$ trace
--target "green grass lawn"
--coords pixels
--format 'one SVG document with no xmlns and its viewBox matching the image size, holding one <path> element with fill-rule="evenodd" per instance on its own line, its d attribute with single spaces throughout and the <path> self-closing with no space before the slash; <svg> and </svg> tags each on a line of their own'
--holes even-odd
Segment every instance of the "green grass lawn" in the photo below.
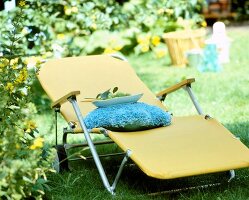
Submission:
<svg viewBox="0 0 249 200">
<path fill-rule="evenodd" d="M 194 68 L 183 68 L 169 67 L 170 63 L 169 58 L 155 60 L 151 54 L 140 56 L 131 55 L 128 59 L 136 71 L 138 75 L 151 90 L 155 93 L 167 87 L 180 81 L 184 78 L 195 77 L 196 81 L 192 87 L 204 112 L 217 119 L 234 134 L 238 137 L 249 147 L 249 83 L 249 30 L 243 29 L 241 30 L 231 29 L 228 34 L 232 38 L 231 55 L 231 62 L 223 66 L 222 72 L 216 73 L 202 73 Z M 71 165 L 72 169 L 71 173 L 55 174 L 48 175 L 50 190 L 46 191 L 45 199 L 68 199 L 72 200 L 85 199 L 169 199 L 208 199 L 233 199 L 242 200 L 249 199 L 249 169 L 236 170 L 237 175 L 237 179 L 228 184 L 212 188 L 188 191 L 174 194 L 165 194 L 154 196 L 149 196 L 148 193 L 180 187 L 189 187 L 197 184 L 215 182 L 225 178 L 225 174 L 207 175 L 199 177 L 194 177 L 165 181 L 156 180 L 148 177 L 141 172 L 136 166 L 126 166 L 116 190 L 116 196 L 112 196 L 105 191 L 94 165 L 91 161 L 85 162 L 76 162 Z M 192 104 L 187 94 L 183 89 L 168 96 L 165 102 L 165 106 L 176 116 L 183 115 L 196 114 L 195 108 Z M 46 140 L 52 144 L 54 141 L 54 136 L 53 116 L 51 111 L 37 117 L 40 132 L 46 134 Z M 108 176 L 111 181 L 114 177 L 121 158 L 112 159 L 108 158 L 103 160 L 104 165 Z M 60 117 L 59 122 L 59 128 L 65 127 L 65 123 Z M 78 135 L 73 141 L 83 139 L 83 135 Z M 113 144 L 109 149 L 118 149 Z"/>
</svg>

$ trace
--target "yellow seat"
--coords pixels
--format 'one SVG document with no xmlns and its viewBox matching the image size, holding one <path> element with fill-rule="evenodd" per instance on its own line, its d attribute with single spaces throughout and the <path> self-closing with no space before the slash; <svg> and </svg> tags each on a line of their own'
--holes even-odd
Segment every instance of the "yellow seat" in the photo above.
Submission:
<svg viewBox="0 0 249 200">
<path fill-rule="evenodd" d="M 203 116 L 190 116 L 188 117 L 174 117 L 171 125 L 167 127 L 163 127 L 150 130 L 129 133 L 121 132 L 111 132 L 109 135 L 113 141 L 119 145 L 125 152 L 128 149 L 132 150 L 131 159 L 149 176 L 161 179 L 169 179 L 182 177 L 230 170 L 249 166 L 249 155 L 248 148 L 245 146 L 217 121 L 213 119 L 206 120 Z"/>
<path fill-rule="evenodd" d="M 124 164 L 129 156 L 143 172 L 149 176 L 161 179 L 169 179 L 208 173 L 232 170 L 249 166 L 249 149 L 236 138 L 224 127 L 214 119 L 200 115 L 184 117 L 173 117 L 171 126 L 142 131 L 125 133 L 108 131 L 108 136 L 123 150 L 127 153 L 123 161 Z M 79 125 L 75 132 L 82 132 L 83 128 L 85 136 L 92 153 L 104 185 L 109 192 L 113 193 L 120 174 L 118 174 L 112 186 L 108 182 L 100 161 L 91 140 L 88 136 L 88 130 L 84 129 L 84 122 L 80 122 L 81 116 L 77 111 L 74 104 L 77 104 L 80 112 L 85 116 L 87 113 L 96 108 L 86 99 L 95 97 L 99 93 L 109 88 L 118 87 L 122 91 L 133 94 L 144 93 L 140 101 L 157 106 L 166 110 L 164 106 L 148 88 L 144 84 L 138 77 L 128 62 L 106 55 L 99 55 L 95 56 L 75 57 L 50 60 L 44 64 L 39 73 L 38 77 L 44 89 L 52 100 L 54 109 L 60 107 L 60 111 L 66 120 L 75 122 Z M 189 87 L 194 79 L 190 79 L 183 82 L 161 92 L 157 95 L 162 99 L 169 93 L 174 91 L 182 87 Z M 197 106 L 198 113 L 201 113 L 201 109 Z M 74 99 L 77 95 L 77 101 Z"/>
</svg>

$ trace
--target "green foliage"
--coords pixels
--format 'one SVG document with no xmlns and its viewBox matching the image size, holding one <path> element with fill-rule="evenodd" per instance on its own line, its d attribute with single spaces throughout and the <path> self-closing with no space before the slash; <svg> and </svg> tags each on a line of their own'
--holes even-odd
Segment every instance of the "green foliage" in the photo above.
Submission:
<svg viewBox="0 0 249 200">
<path fill-rule="evenodd" d="M 193 1 L 184 0 L 180 1 L 168 0 L 151 0 L 147 1 L 143 0 L 131 0 L 124 5 L 124 11 L 128 14 L 129 22 L 129 26 L 133 31 L 134 35 L 136 39 L 134 46 L 135 53 L 141 53 L 152 51 L 155 53 L 156 58 L 160 58 L 166 55 L 166 46 L 163 40 L 163 33 L 173 31 L 180 29 L 187 29 L 198 28 L 203 20 L 200 14 L 199 15 L 203 2 L 204 1 L 191 0 Z"/>
<path fill-rule="evenodd" d="M 89 46 L 93 45 L 87 41 L 91 40 L 92 33 L 104 30 L 112 31 L 118 27 L 124 27 L 124 23 L 126 22 L 125 15 L 120 11 L 121 7 L 113 0 L 105 1 L 107 0 L 96 0 L 92 1 L 88 0 L 81 1 L 79 0 L 71 1 L 67 0 L 55 1 L 48 1 L 44 0 L 40 1 L 30 0 L 28 6 L 25 10 L 27 18 L 25 24 L 28 31 L 26 36 L 28 49 L 30 53 L 47 55 L 48 57 L 53 52 L 56 56 L 60 56 L 83 55 L 93 53 L 95 49 L 102 48 L 103 44 L 98 45 L 98 40 L 94 50 Z M 95 37 L 99 37 L 97 33 Z M 102 40 L 104 42 L 103 37 Z"/>
<path fill-rule="evenodd" d="M 20 55 L 25 55 L 22 42 L 23 35 L 22 32 L 23 27 L 22 23 L 24 18 L 23 7 L 17 9 L 15 15 L 10 15 L 9 22 L 7 27 L 1 31 L 2 40 L 1 47 L 4 51 L 4 56 L 0 57 L 0 93 L 1 97 L 0 102 L 0 167 L 0 199 L 21 199 L 33 197 L 39 200 L 44 193 L 43 191 L 46 184 L 46 178 L 45 171 L 49 169 L 48 162 L 45 160 L 50 159 L 45 154 L 43 147 L 44 147 L 44 139 L 38 135 L 38 131 L 35 122 L 31 120 L 33 115 L 36 111 L 35 105 L 31 103 L 31 98 L 30 87 L 32 83 L 33 76 L 25 63 L 25 58 Z"/>
<path fill-rule="evenodd" d="M 143 0 L 132 0 L 124 5 L 124 10 L 128 13 L 129 19 L 129 23 L 135 27 L 139 28 L 143 32 L 151 31 L 154 34 L 162 34 L 166 32 L 173 31 L 179 28 L 185 28 L 176 21 L 181 18 L 187 21 L 192 21 L 192 26 L 197 26 L 198 23 L 203 21 L 203 19 L 199 13 L 201 9 L 203 1 L 191 0 L 193 1 L 185 0 L 178 1 L 170 0 L 151 0 L 147 1 Z"/>
<path fill-rule="evenodd" d="M 165 32 L 186 28 L 195 28 L 199 27 L 203 19 L 199 13 L 203 4 L 204 0 L 183 0 L 179 1 L 169 0 L 130 0 L 121 4 L 114 0 L 75 0 L 71 1 L 67 0 L 40 0 L 42 1 L 29 0 L 27 8 L 25 11 L 26 16 L 24 30 L 25 36 L 23 40 L 24 47 L 29 54 L 38 54 L 48 58 L 53 55 L 56 57 L 75 56 L 92 54 L 121 52 L 127 54 L 134 52 L 137 54 L 153 51 L 156 58 L 165 56 L 167 49 L 162 37 Z M 9 14 L 2 12 L 0 16 L 5 19 Z M 0 27 L 7 25 L 4 22 Z"/>
<path fill-rule="evenodd" d="M 237 16 L 236 14 L 236 19 L 240 21 L 247 20 L 249 19 L 249 1 L 233 0 L 232 1 L 232 11 L 236 12 Z"/>
</svg>

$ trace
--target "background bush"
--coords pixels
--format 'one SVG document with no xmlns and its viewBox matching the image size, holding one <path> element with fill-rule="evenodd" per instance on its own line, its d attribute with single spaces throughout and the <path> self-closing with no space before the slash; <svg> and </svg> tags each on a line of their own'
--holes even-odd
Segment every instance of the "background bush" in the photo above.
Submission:
<svg viewBox="0 0 249 200">
<path fill-rule="evenodd" d="M 155 52 L 155 57 L 162 57 L 166 52 L 166 47 L 162 39 L 162 35 L 166 32 L 184 28 L 196 28 L 203 25 L 203 19 L 200 13 L 204 0 L 183 0 L 179 1 L 167 0 L 133 0 L 127 1 L 103 0 L 71 0 L 40 0 L 42 1 L 29 0 L 28 7 L 25 11 L 27 17 L 25 21 L 25 27 L 24 31 L 26 35 L 24 43 L 27 51 L 31 54 L 40 54 L 47 57 L 52 56 L 58 57 L 63 56 L 82 55 L 104 53 L 110 53 L 119 51 L 125 54 L 134 53 L 141 53 L 151 51 Z M 2 12 L 0 17 L 6 18 L 9 14 Z"/>
<path fill-rule="evenodd" d="M 249 1 L 247 0 L 246 1 L 242 0 L 232 0 L 232 11 L 237 13 L 237 17 L 236 19 L 240 21 L 247 20 L 249 19 Z"/>
<path fill-rule="evenodd" d="M 33 197 L 37 199 L 41 199 L 46 185 L 46 171 L 50 170 L 50 160 L 48 155 L 44 148 L 44 139 L 39 134 L 35 123 L 32 119 L 36 109 L 35 105 L 31 101 L 32 94 L 30 93 L 30 89 L 35 73 L 28 69 L 25 58 L 25 44 L 22 43 L 23 33 L 22 34 L 24 14 L 22 9 L 17 8 L 13 14 L 5 22 L 6 26 L 1 28 L 1 37 L 2 35 L 1 46 L 5 55 L 0 57 L 0 92 L 1 96 L 0 101 L 0 172 L 0 199 L 21 199 Z M 21 7 L 25 6 L 25 2 L 20 2 Z M 40 64 L 36 63 L 37 67 Z"/>
</svg>

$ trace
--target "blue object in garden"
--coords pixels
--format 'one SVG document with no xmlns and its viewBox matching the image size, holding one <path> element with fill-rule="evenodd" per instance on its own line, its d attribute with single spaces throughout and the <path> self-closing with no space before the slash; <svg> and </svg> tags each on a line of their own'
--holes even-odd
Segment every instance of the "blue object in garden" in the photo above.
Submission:
<svg viewBox="0 0 249 200">
<path fill-rule="evenodd" d="M 201 49 L 191 49 L 193 50 L 189 50 L 186 54 L 189 68 L 190 67 L 193 67 L 198 68 L 202 66 L 203 64 L 203 50 Z"/>
<path fill-rule="evenodd" d="M 203 61 L 202 65 L 199 66 L 199 71 L 204 72 L 218 72 L 222 69 L 218 59 L 218 55 L 217 48 L 216 44 L 212 43 L 207 43 L 205 47 L 204 46 L 203 55 Z"/>
<path fill-rule="evenodd" d="M 140 102 L 135 103 L 129 103 L 112 105 L 112 106 L 98 108 L 92 111 L 86 116 L 84 120 L 88 129 L 96 128 L 101 127 L 109 129 L 107 130 L 120 131 L 136 131 L 149 129 L 158 127 L 163 126 L 167 126 L 171 124 L 171 116 L 169 112 L 167 112 L 156 106 L 155 106 Z"/>
</svg>

